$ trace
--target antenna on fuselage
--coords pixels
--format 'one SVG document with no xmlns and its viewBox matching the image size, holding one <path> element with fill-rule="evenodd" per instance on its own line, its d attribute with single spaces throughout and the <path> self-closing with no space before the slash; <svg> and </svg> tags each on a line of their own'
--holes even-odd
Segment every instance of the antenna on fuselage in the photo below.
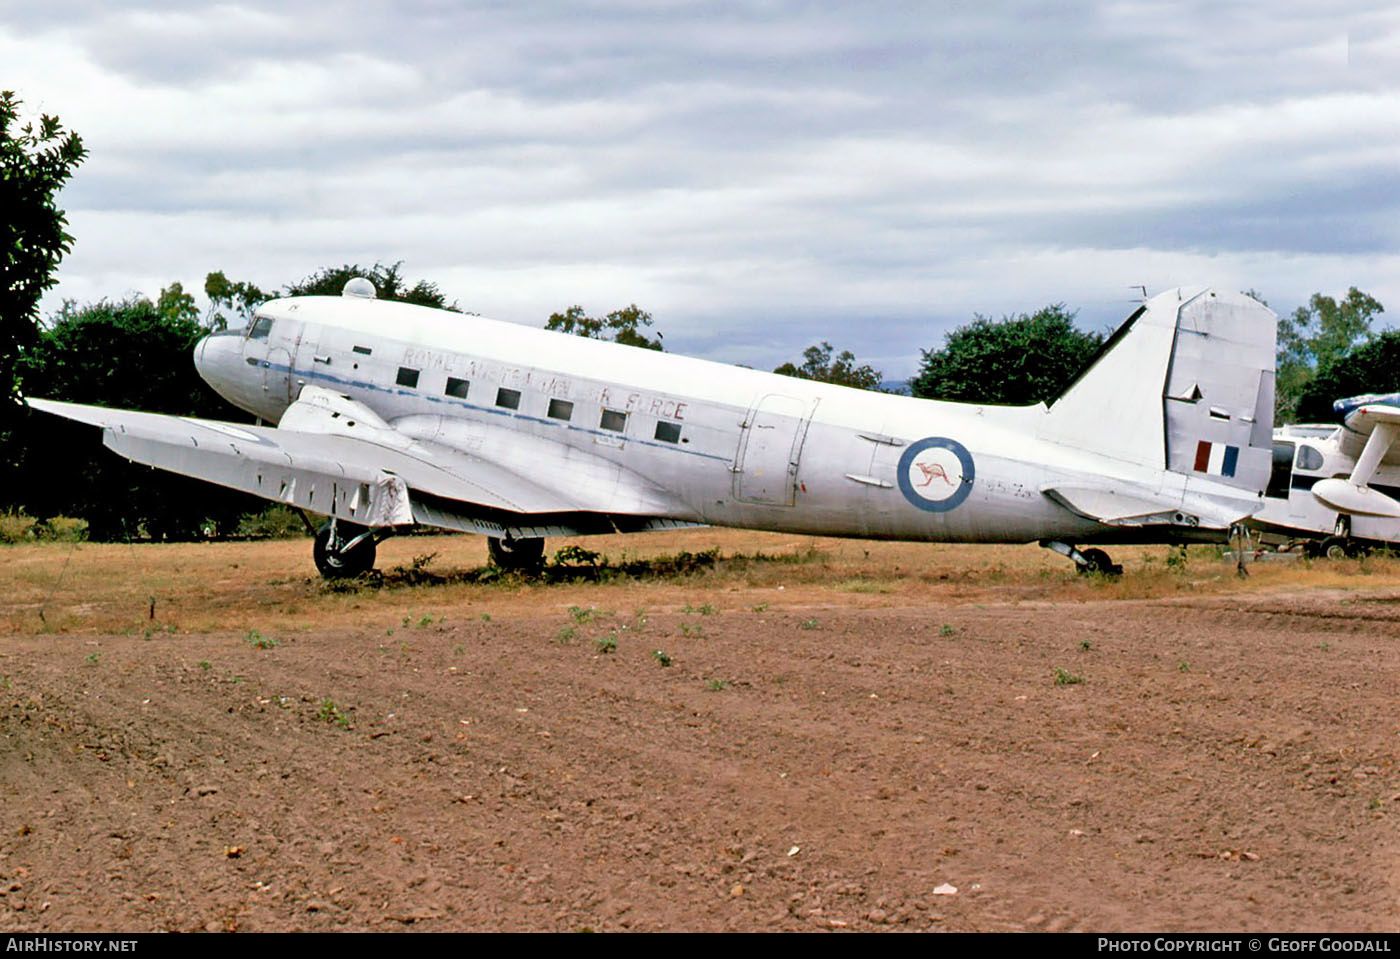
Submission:
<svg viewBox="0 0 1400 959">
<path fill-rule="evenodd" d="M 341 296 L 350 297 L 357 297 L 373 299 L 377 298 L 377 289 L 369 279 L 362 277 L 354 277 L 347 282 L 343 288 Z"/>
</svg>

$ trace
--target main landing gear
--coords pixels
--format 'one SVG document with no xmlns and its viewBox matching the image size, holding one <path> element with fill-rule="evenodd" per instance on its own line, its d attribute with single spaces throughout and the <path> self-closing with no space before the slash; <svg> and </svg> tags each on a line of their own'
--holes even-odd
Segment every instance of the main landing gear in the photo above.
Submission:
<svg viewBox="0 0 1400 959">
<path fill-rule="evenodd" d="M 326 579 L 353 578 L 372 570 L 375 561 L 377 542 L 375 529 L 337 520 L 333 518 L 316 532 L 313 548 L 313 559 L 320 574 Z"/>
<path fill-rule="evenodd" d="M 1122 575 L 1122 565 L 1113 563 L 1106 551 L 1096 548 L 1090 548 L 1082 551 L 1067 543 L 1051 540 L 1042 540 L 1039 545 L 1072 559 L 1076 564 L 1078 571 L 1082 574 L 1096 573 L 1113 576 Z"/>
<path fill-rule="evenodd" d="M 492 563 L 500 569 L 510 571 L 530 571 L 539 569 L 544 563 L 544 538 L 503 538 L 487 537 L 488 552 Z"/>
<path fill-rule="evenodd" d="M 1339 514 L 1333 534 L 1319 541 L 1314 540 L 1306 542 L 1303 547 L 1304 555 L 1310 558 L 1326 558 L 1332 560 L 1339 560 L 1345 558 L 1355 558 L 1368 552 L 1367 547 L 1352 538 L 1350 516 L 1346 514 Z"/>
<path fill-rule="evenodd" d="M 1320 540 L 1310 540 L 1303 544 L 1303 552 L 1306 557 L 1312 559 L 1324 558 L 1332 560 L 1339 560 L 1345 558 L 1355 558 L 1363 555 L 1368 551 L 1366 547 L 1348 537 L 1332 535 Z"/>
</svg>

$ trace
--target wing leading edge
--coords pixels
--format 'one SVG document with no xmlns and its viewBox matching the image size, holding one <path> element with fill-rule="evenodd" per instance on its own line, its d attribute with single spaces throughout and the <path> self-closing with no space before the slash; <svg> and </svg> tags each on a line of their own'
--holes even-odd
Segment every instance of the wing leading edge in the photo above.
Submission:
<svg viewBox="0 0 1400 959">
<path fill-rule="evenodd" d="M 419 523 L 490 535 L 541 536 L 642 529 L 693 524 L 659 515 L 638 515 L 637 507 L 669 507 L 647 495 L 622 496 L 603 504 L 547 487 L 493 461 L 402 434 L 362 404 L 328 390 L 307 386 L 276 428 L 108 408 L 41 399 L 26 400 L 35 409 L 102 428 L 104 445 L 130 460 L 260 496 L 270 500 L 373 527 Z"/>
</svg>

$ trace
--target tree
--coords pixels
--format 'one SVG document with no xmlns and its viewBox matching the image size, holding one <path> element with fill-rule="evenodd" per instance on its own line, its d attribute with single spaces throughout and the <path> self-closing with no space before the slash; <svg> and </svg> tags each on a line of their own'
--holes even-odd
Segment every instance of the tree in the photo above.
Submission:
<svg viewBox="0 0 1400 959">
<path fill-rule="evenodd" d="M 1276 397 L 1276 421 L 1287 422 L 1295 415 L 1302 415 L 1301 404 L 1304 394 L 1315 395 L 1308 386 L 1323 368 L 1332 365 L 1360 343 L 1364 344 L 1372 338 L 1371 324 L 1375 316 L 1385 311 L 1379 301 L 1352 286 L 1341 303 L 1319 293 L 1312 296 L 1307 306 L 1301 306 L 1290 316 L 1280 316 L 1278 326 Z M 1374 388 L 1366 387 L 1360 392 L 1371 392 Z"/>
<path fill-rule="evenodd" d="M 855 356 L 849 351 L 842 350 L 833 361 L 832 356 L 834 348 L 829 342 L 824 341 L 819 345 L 809 347 L 803 352 L 804 361 L 800 367 L 788 362 L 776 368 L 775 373 L 805 379 L 869 390 L 877 390 L 882 382 L 882 373 L 868 365 L 856 366 Z"/>
<path fill-rule="evenodd" d="M 237 328 L 244 328 L 248 326 L 257 308 L 270 297 L 253 283 L 241 281 L 230 281 L 222 271 L 207 273 L 204 290 L 210 304 L 206 323 L 211 330 L 222 330 L 228 328 L 231 320 L 236 322 Z M 178 282 L 174 287 L 179 288 Z"/>
<path fill-rule="evenodd" d="M 166 313 L 143 297 L 117 302 L 104 301 L 79 308 L 68 302 L 22 359 L 22 370 L 27 392 L 68 401 L 221 419 L 239 417 L 201 381 L 192 361 L 192 346 L 207 332 L 189 308 Z M 32 411 L 21 432 L 25 454 L 17 470 L 16 499 L 35 516 L 74 515 L 87 519 L 91 538 L 120 540 L 144 532 L 156 538 L 196 538 L 210 525 L 227 530 L 246 510 L 262 508 L 260 500 L 184 477 L 127 462 L 99 446 L 93 428 Z"/>
<path fill-rule="evenodd" d="M 338 267 L 326 267 L 299 282 L 286 286 L 284 296 L 316 295 L 339 296 L 350 279 L 361 277 L 369 280 L 376 286 L 376 294 L 379 299 L 400 301 L 457 312 L 462 312 L 455 302 L 449 304 L 436 284 L 422 280 L 410 287 L 401 274 L 402 260 L 387 266 L 377 262 L 370 268 L 349 264 Z"/>
<path fill-rule="evenodd" d="M 659 351 L 663 350 L 662 335 L 657 331 L 655 339 L 650 339 L 641 329 L 652 326 L 653 319 L 650 313 L 640 309 L 635 303 L 600 318 L 588 317 L 580 305 L 571 306 L 562 313 L 551 314 L 545 325 L 545 329 L 571 333 L 590 338 L 613 341 L 622 344 Z"/>
<path fill-rule="evenodd" d="M 1079 332 L 1072 323 L 1076 315 L 1062 303 L 1049 305 L 1032 314 L 1008 315 L 997 321 L 978 314 L 973 321 L 946 334 L 942 350 L 923 350 L 921 370 L 909 384 L 916 397 L 1004 405 L 1028 405 L 1053 399 L 1092 358 L 1103 342 L 1102 334 Z"/>
<path fill-rule="evenodd" d="M 19 358 L 38 341 L 38 304 L 44 292 L 55 284 L 54 273 L 63 256 L 70 251 L 74 238 L 66 232 L 67 217 L 55 204 L 55 196 L 87 154 L 77 133 L 65 132 L 56 116 L 41 115 L 37 129 L 31 121 L 20 125 L 19 112 L 22 101 L 11 91 L 0 92 L 0 468 L 8 468 L 12 461 L 11 436 L 22 410 L 19 404 Z"/>
<path fill-rule="evenodd" d="M 1332 406 L 1336 400 L 1363 394 L 1400 392 L 1400 331 L 1391 330 L 1376 335 L 1349 352 L 1320 365 L 1316 372 L 1301 389 L 1295 406 L 1290 410 L 1300 422 L 1335 422 L 1337 418 Z"/>
<path fill-rule="evenodd" d="M 200 315 L 193 296 L 185 292 L 181 283 L 174 282 L 161 290 L 155 306 L 158 313 L 162 316 L 175 321 L 197 321 Z"/>
</svg>

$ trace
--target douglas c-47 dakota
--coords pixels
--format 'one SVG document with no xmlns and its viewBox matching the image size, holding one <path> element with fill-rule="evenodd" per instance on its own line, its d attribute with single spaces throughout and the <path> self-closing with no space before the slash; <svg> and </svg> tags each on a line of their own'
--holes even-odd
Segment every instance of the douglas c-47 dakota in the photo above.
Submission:
<svg viewBox="0 0 1400 959">
<path fill-rule="evenodd" d="M 485 535 L 497 565 L 522 569 L 542 562 L 544 537 L 638 531 L 707 524 L 825 535 L 944 542 L 1038 542 L 1073 559 L 1084 570 L 1113 571 L 1102 544 L 1215 540 L 1261 507 L 1271 465 L 1276 315 L 1250 297 L 1205 289 L 1174 289 L 1148 300 L 1109 338 L 1093 361 L 1051 403 L 1011 407 L 943 402 L 852 389 L 374 298 L 369 281 L 351 280 L 342 296 L 281 298 L 261 306 L 246 330 L 212 333 L 195 347 L 200 375 L 223 397 L 276 428 L 30 399 L 36 409 L 99 426 L 106 446 L 134 461 L 216 483 L 328 517 L 314 541 L 315 564 L 325 577 L 355 575 L 372 568 L 378 539 L 417 523 Z"/>
</svg>

